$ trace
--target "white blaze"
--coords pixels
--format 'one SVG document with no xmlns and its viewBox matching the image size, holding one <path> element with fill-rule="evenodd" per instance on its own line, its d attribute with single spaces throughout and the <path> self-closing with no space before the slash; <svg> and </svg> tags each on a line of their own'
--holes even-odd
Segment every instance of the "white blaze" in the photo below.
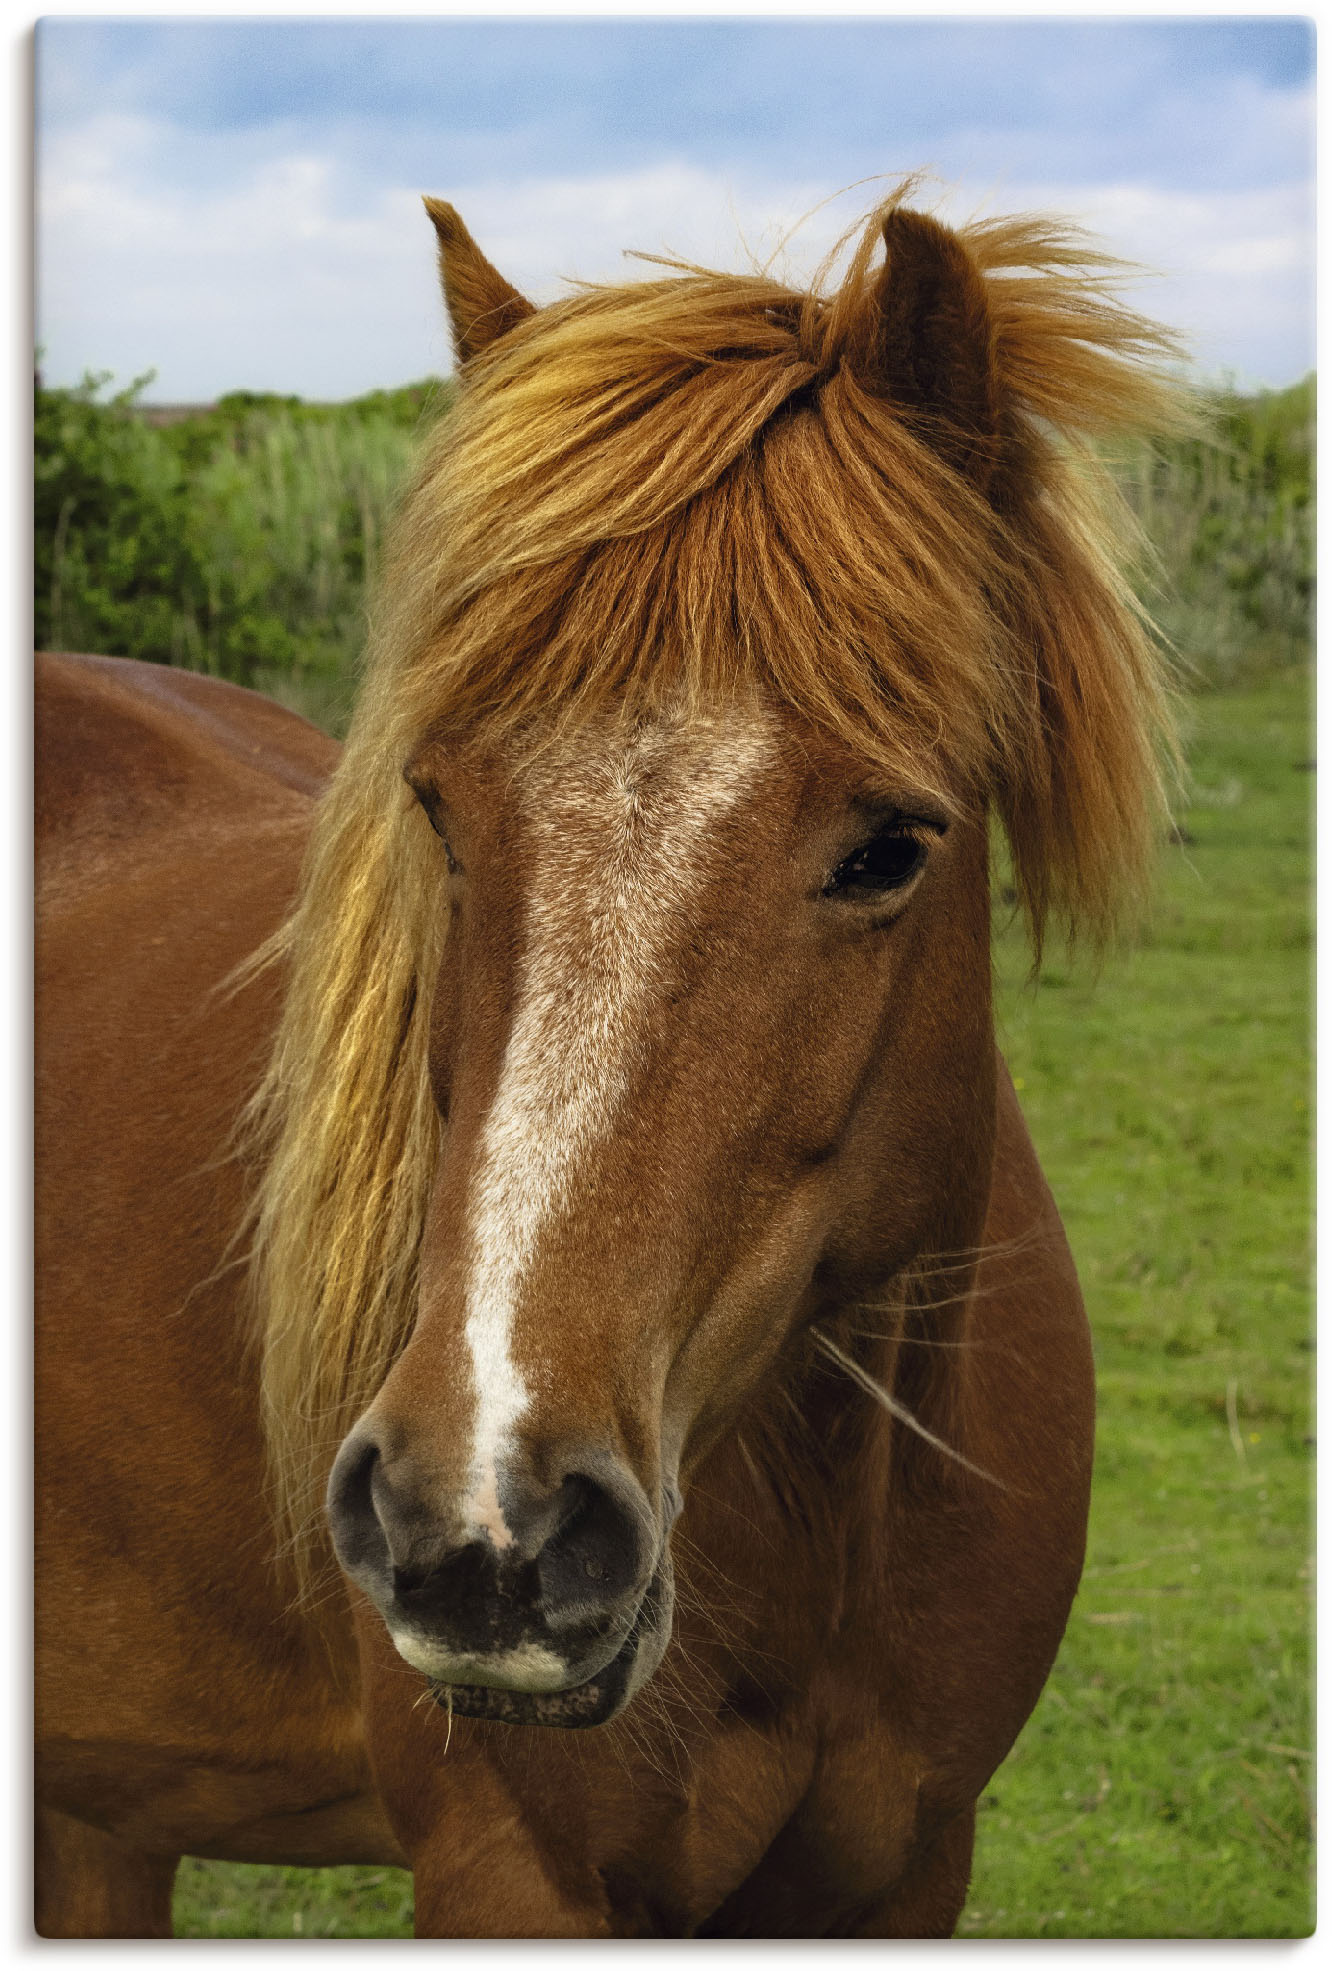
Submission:
<svg viewBox="0 0 1332 1971">
<path fill-rule="evenodd" d="M 753 715 L 686 725 L 658 720 L 612 741 L 586 734 L 523 775 L 521 793 L 532 857 L 526 872 L 526 935 L 514 1018 L 493 1105 L 485 1126 L 470 1202 L 472 1253 L 465 1332 L 473 1360 L 476 1404 L 467 1520 L 501 1549 L 513 1543 L 499 1497 L 499 1478 L 529 1394 L 511 1352 L 515 1313 L 545 1230 L 568 1208 L 588 1153 L 608 1136 L 630 1085 L 635 1042 L 675 935 L 688 929 L 715 825 L 745 794 L 774 753 L 768 722 Z"/>
</svg>

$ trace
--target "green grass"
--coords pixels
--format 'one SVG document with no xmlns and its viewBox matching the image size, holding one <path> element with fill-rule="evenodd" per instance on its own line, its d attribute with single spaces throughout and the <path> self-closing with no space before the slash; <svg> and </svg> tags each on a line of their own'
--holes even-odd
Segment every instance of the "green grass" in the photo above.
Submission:
<svg viewBox="0 0 1332 1971">
<path fill-rule="evenodd" d="M 375 1939 L 412 1937 L 412 1875 L 395 1868 L 349 1867 L 314 1869 L 209 1862 L 188 1858 L 181 1863 L 174 1894 L 174 1921 L 179 1938 L 233 1938 Z"/>
<path fill-rule="evenodd" d="M 1310 1302 L 1311 738 L 1307 681 L 1292 678 L 1196 701 L 1193 800 L 1181 819 L 1190 841 L 1168 849 L 1150 929 L 1096 981 L 1053 964 L 1035 989 L 1024 984 L 1025 954 L 1012 932 L 999 941 L 1003 1041 L 1075 1251 L 1096 1339 L 1099 1397 L 1098 1451 L 1087 1571 L 1055 1672 L 1032 1721 L 983 1801 L 972 1895 L 959 1932 L 971 1936 L 1285 1937 L 1311 1929 L 1312 1336 Z"/>
<path fill-rule="evenodd" d="M 1052 959 L 1035 987 L 1016 926 L 997 939 L 1001 1036 L 1078 1260 L 1096 1339 L 1100 1404 L 1097 1465 L 1088 1566 L 1058 1664 L 1033 1719 L 983 1800 L 973 1889 L 959 1932 L 968 1937 L 1291 1937 L 1310 1931 L 1312 1376 L 1310 1293 L 1311 734 L 1306 673 L 1245 691 L 1204 696 L 1192 706 L 1193 797 L 1180 815 L 1186 842 L 1167 847 L 1150 927 L 1099 974 Z M 411 1880 L 394 1870 L 275 1870 L 186 1862 L 176 1896 L 177 1927 L 183 1936 L 408 1936 Z"/>
</svg>

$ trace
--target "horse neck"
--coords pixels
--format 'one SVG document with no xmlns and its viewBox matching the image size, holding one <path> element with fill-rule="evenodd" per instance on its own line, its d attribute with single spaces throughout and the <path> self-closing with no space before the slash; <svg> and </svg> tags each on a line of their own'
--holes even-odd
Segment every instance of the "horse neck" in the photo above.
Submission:
<svg viewBox="0 0 1332 1971">
<path fill-rule="evenodd" d="M 794 1341 L 743 1417 L 708 1455 L 692 1483 L 676 1561 L 696 1638 L 711 1637 L 731 1666 L 768 1691 L 792 1669 L 791 1690 L 800 1687 L 799 1668 L 825 1653 L 848 1604 L 848 1585 L 868 1557 L 882 1553 L 902 1487 L 942 1492 L 970 1480 L 893 1413 L 888 1404 L 904 1408 L 934 1437 L 951 1444 L 963 1433 L 974 1257 L 949 1263 L 925 1259 L 867 1304 L 857 1296 L 829 1306 Z"/>
</svg>

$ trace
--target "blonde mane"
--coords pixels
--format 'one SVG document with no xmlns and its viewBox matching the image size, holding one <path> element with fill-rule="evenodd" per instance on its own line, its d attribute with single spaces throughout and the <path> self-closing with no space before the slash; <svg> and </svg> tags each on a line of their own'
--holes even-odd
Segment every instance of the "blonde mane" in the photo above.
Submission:
<svg viewBox="0 0 1332 1971">
<path fill-rule="evenodd" d="M 252 1254 L 265 1427 L 278 1521 L 305 1591 L 322 1554 L 321 1487 L 338 1442 L 380 1385 L 411 1330 L 422 1221 L 439 1142 L 427 1068 L 428 999 L 441 953 L 432 835 L 402 786 L 402 762 L 427 730 L 517 732 L 627 698 L 708 703 L 757 687 L 874 760 L 939 790 L 970 784 L 1000 815 L 1037 953 L 1048 918 L 1101 937 L 1145 870 L 1161 819 L 1161 751 L 1172 743 L 1161 659 L 1127 584 L 1117 504 L 1095 448 L 1109 435 L 1177 426 L 1180 399 L 1163 366 L 1179 354 L 1168 335 L 1114 300 L 1110 264 L 1067 229 L 1030 217 L 973 224 L 957 235 L 986 287 L 1001 415 L 999 464 L 984 494 L 941 457 L 926 423 L 864 386 L 854 359 L 890 202 L 873 215 L 836 286 L 802 294 L 765 277 L 676 268 L 641 283 L 584 289 L 516 325 L 474 361 L 406 496 L 386 563 L 361 696 L 342 760 L 317 817 L 298 904 L 277 945 L 289 975 L 269 1070 L 251 1108 L 252 1150 L 261 1159 Z"/>
</svg>

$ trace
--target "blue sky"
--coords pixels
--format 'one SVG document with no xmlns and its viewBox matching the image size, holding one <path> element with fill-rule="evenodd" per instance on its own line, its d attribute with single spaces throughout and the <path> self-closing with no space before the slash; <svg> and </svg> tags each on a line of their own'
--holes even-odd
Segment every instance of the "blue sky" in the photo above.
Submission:
<svg viewBox="0 0 1332 1971">
<path fill-rule="evenodd" d="M 240 386 L 335 398 L 447 367 L 422 190 L 450 196 L 503 271 L 538 300 L 558 292 L 562 277 L 622 277 L 626 247 L 734 264 L 775 250 L 789 226 L 840 188 L 925 167 L 935 175 L 925 197 L 947 216 L 1039 206 L 1079 216 L 1116 251 L 1161 270 L 1133 296 L 1192 335 L 1200 369 L 1268 385 L 1288 382 L 1312 365 L 1313 28 L 1299 17 L 935 18 L 833 19 L 46 19 L 37 28 L 38 309 L 44 373 L 66 383 L 90 367 L 128 376 L 156 367 L 155 398 L 197 401 Z M 800 279 L 876 193 L 866 185 L 816 212 L 786 248 L 780 266 Z"/>
</svg>

